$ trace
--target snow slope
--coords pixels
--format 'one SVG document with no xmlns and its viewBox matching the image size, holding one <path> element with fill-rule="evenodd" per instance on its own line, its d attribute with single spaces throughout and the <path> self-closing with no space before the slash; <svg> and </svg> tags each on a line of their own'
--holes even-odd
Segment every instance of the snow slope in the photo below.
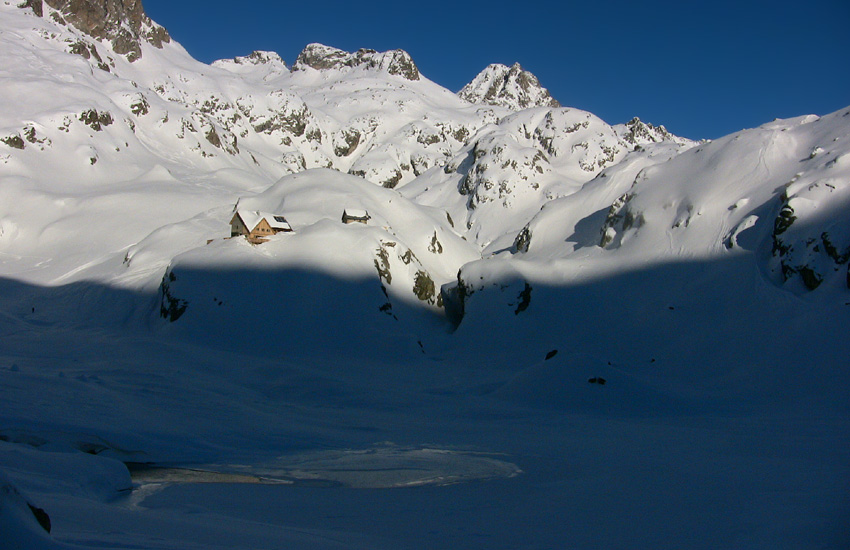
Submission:
<svg viewBox="0 0 850 550">
<path fill-rule="evenodd" d="M 131 0 L 101 0 L 126 18 L 87 26 L 71 4 L 2 1 L 0 9 L 0 259 L 0 547 L 29 548 L 842 548 L 850 544 L 850 459 L 847 358 L 850 320 L 850 109 L 770 123 L 709 142 L 691 142 L 638 119 L 612 126 L 585 110 L 558 107 L 532 75 L 515 67 L 490 66 L 458 95 L 428 80 L 403 50 L 347 52 L 311 43 L 290 66 L 271 51 L 203 65 L 167 37 Z M 256 246 L 230 234 L 229 222 L 237 208 L 283 214 L 293 229 Z M 368 223 L 343 224 L 345 210 L 368 211 Z M 51 517 L 48 535 L 32 507 Z"/>
</svg>

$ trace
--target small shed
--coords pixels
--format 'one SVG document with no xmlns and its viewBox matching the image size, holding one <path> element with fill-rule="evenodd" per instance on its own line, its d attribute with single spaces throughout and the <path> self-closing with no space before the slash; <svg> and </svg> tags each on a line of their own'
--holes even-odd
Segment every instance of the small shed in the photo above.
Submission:
<svg viewBox="0 0 850 550">
<path fill-rule="evenodd" d="M 257 244 L 266 241 L 266 237 L 282 232 L 291 232 L 292 228 L 286 220 L 285 216 L 257 211 L 247 211 L 239 210 L 233 216 L 231 220 L 231 237 L 244 235 L 248 241 Z"/>
<path fill-rule="evenodd" d="M 342 223 L 346 224 L 357 223 L 367 224 L 370 217 L 367 211 L 363 209 L 357 209 L 347 208 L 343 210 L 342 219 Z"/>
</svg>

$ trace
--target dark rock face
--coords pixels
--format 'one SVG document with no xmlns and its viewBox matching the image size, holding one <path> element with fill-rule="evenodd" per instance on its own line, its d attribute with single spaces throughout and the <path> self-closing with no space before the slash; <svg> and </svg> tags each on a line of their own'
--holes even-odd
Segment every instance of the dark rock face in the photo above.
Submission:
<svg viewBox="0 0 850 550">
<path fill-rule="evenodd" d="M 42 509 L 27 503 L 29 508 L 33 514 L 40 526 L 49 534 L 51 530 L 51 521 L 48 514 Z"/>
<path fill-rule="evenodd" d="M 525 311 L 529 307 L 531 300 L 531 293 L 533 288 L 527 283 L 525 283 L 523 290 L 519 293 L 518 298 L 518 303 L 516 308 L 514 312 L 517 316 L 521 312 Z"/>
<path fill-rule="evenodd" d="M 187 301 L 173 296 L 170 286 L 176 280 L 176 276 L 170 270 L 163 278 L 160 286 L 161 298 L 160 316 L 172 322 L 177 321 L 183 314 L 186 310 L 188 305 Z"/>
<path fill-rule="evenodd" d="M 83 111 L 79 116 L 79 120 L 89 126 L 96 131 L 101 131 L 103 127 L 111 125 L 114 121 L 112 115 L 108 112 L 99 112 L 94 109 Z"/>
<path fill-rule="evenodd" d="M 105 39 L 110 41 L 116 53 L 127 56 L 131 62 L 141 57 L 141 41 L 143 40 L 158 48 L 170 42 L 170 37 L 164 28 L 154 23 L 145 13 L 140 0 L 28 0 L 22 7 L 30 7 L 39 16 L 43 16 L 43 2 L 62 13 L 66 21 L 79 30 L 97 39 Z"/>
<path fill-rule="evenodd" d="M 415 276 L 414 281 L 413 293 L 416 295 L 419 300 L 426 302 L 434 305 L 435 301 L 436 290 L 434 282 L 428 273 L 422 270 L 418 270 Z"/>
<path fill-rule="evenodd" d="M 845 265 L 850 266 L 850 226 L 843 212 L 825 215 L 807 206 L 813 203 L 826 203 L 833 198 L 833 194 L 841 191 L 843 186 L 829 181 L 818 181 L 789 193 L 787 189 L 781 197 L 782 203 L 774 222 L 772 238 L 772 269 L 781 276 L 781 282 L 785 283 L 797 278 L 809 292 L 817 289 L 823 282 L 835 276 Z"/>
<path fill-rule="evenodd" d="M 0 138 L 0 141 L 8 146 L 13 148 L 22 150 L 25 148 L 25 144 L 22 138 L 18 135 L 5 136 L 7 137 Z"/>
<path fill-rule="evenodd" d="M 530 244 L 532 235 L 530 229 L 528 225 L 526 225 L 515 238 L 513 246 L 515 253 L 524 253 L 528 251 Z"/>
<path fill-rule="evenodd" d="M 21 8 L 31 8 L 35 14 L 39 17 L 43 17 L 43 4 L 42 0 L 27 0 L 18 6 Z"/>
</svg>

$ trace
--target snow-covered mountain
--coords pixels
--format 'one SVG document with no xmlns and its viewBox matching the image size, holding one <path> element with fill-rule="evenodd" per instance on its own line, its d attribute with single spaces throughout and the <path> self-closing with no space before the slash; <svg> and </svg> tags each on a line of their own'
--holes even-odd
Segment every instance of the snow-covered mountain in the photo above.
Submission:
<svg viewBox="0 0 850 550">
<path fill-rule="evenodd" d="M 429 80 L 404 50 L 351 52 L 309 43 L 290 65 L 276 52 L 259 51 L 206 65 L 197 61 L 145 14 L 139 0 L 0 0 L 0 315 L 0 381 L 6 389 L 0 415 L 0 530 L 29 548 L 128 546 L 174 548 L 166 539 L 151 540 L 143 526 L 156 525 L 176 541 L 203 530 L 207 547 L 481 547 L 480 530 L 496 532 L 507 548 L 525 545 L 530 524 L 569 525 L 538 532 L 542 547 L 599 547 L 598 533 L 589 527 L 600 514 L 621 526 L 643 512 L 653 533 L 635 541 L 622 528 L 605 540 L 605 547 L 683 547 L 749 546 L 738 534 L 748 532 L 765 546 L 828 540 L 811 529 L 836 522 L 848 457 L 832 441 L 845 428 L 850 281 L 850 110 L 774 121 L 709 142 L 694 142 L 637 119 L 615 124 L 557 101 L 521 66 L 490 65 L 457 94 Z M 298 506 L 245 506 L 260 516 L 287 509 L 294 528 L 265 539 L 252 531 L 280 518 L 244 519 L 224 527 L 220 510 L 169 523 L 140 504 L 166 507 L 162 480 L 142 482 L 125 503 L 111 504 L 130 482 L 126 467 L 117 462 L 203 465 L 204 477 L 297 484 Z M 458 490 L 455 513 L 416 522 L 378 493 L 352 497 L 350 509 L 319 526 L 305 501 L 321 508 L 325 501 L 300 483 L 376 488 L 441 484 L 501 477 L 507 485 Z M 265 213 L 290 230 L 244 239 L 230 222 L 241 212 Z M 400 525 L 427 524 L 412 545 L 401 528 L 363 535 L 364 511 L 379 508 Z M 45 535 L 28 492 L 45 498 L 67 520 L 54 538 Z M 683 531 L 670 534 L 669 476 L 688 480 L 689 500 L 672 515 Z M 482 508 L 491 509 L 497 525 L 470 529 Z M 618 507 L 600 509 L 599 494 L 611 495 Z M 812 413 L 827 420 L 814 432 L 807 423 Z M 791 492 L 795 498 L 772 504 L 767 496 Z M 788 450 L 796 437 L 815 451 Z M 768 461 L 775 475 L 753 476 Z M 530 501 L 559 503 L 541 510 Z M 789 533 L 771 528 L 786 519 Z"/>
<path fill-rule="evenodd" d="M 518 62 L 510 67 L 500 64 L 491 64 L 480 73 L 458 93 L 461 98 L 470 102 L 499 106 L 515 111 L 533 107 L 561 107 L 560 103 L 550 96 L 549 92 L 541 86 L 537 78 L 531 73 L 522 69 Z"/>
<path fill-rule="evenodd" d="M 90 22 L 99 10 L 91 7 L 74 16 L 74 6 L 3 4 L 8 52 L 3 72 L 12 84 L 2 89 L 4 103 L 18 107 L 2 116 L 3 163 L 12 182 L 6 190 L 47 189 L 73 205 L 60 210 L 49 207 L 58 199 L 38 194 L 28 197 L 29 210 L 9 200 L 3 216 L 3 239 L 8 252 L 31 264 L 31 280 L 69 282 L 136 250 L 148 235 L 216 208 L 234 205 L 239 197 L 268 187 L 283 176 L 326 167 L 399 191 L 417 204 L 442 211 L 454 233 L 483 249 L 512 238 L 547 201 L 572 193 L 603 168 L 621 159 L 637 144 L 633 137 L 580 110 L 555 108 L 534 77 L 515 66 L 505 74 L 500 97 L 516 96 L 551 106 L 511 113 L 517 106 L 473 105 L 424 78 L 406 52 L 344 51 L 316 44 L 307 45 L 290 69 L 276 53 L 259 52 L 206 66 L 192 59 L 177 43 L 149 38 L 162 34 L 135 3 L 102 6 L 105 28 L 113 29 L 115 17 L 124 17 L 138 51 L 115 46 L 113 35 Z M 195 246 L 228 231 L 206 229 L 174 238 L 151 271 L 161 270 L 177 250 Z M 655 140 L 684 149 L 692 143 L 656 131 Z M 114 210 L 97 205 L 109 194 Z M 81 239 L 76 228 L 83 226 L 92 232 Z M 455 273 L 463 263 L 457 260 L 445 273 Z M 43 235 L 41 227 L 56 228 L 55 234 Z M 432 237 L 436 227 L 424 232 L 423 240 Z M 65 251 L 60 260 L 53 252 L 59 246 Z M 125 212 L 132 202 L 134 215 Z M 85 188 L 85 200 L 76 195 Z"/>
</svg>

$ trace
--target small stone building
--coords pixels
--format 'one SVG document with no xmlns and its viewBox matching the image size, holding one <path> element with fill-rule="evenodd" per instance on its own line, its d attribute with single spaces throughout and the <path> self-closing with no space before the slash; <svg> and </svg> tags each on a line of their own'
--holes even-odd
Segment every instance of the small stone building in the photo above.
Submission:
<svg viewBox="0 0 850 550">
<path fill-rule="evenodd" d="M 292 228 L 283 216 L 257 211 L 249 211 L 239 210 L 233 216 L 230 222 L 231 226 L 231 237 L 244 235 L 248 241 L 254 244 L 258 244 L 267 241 L 266 237 L 282 232 L 291 232 Z"/>
<path fill-rule="evenodd" d="M 343 210 L 342 219 L 342 223 L 346 224 L 357 223 L 367 224 L 370 217 L 367 211 L 362 209 L 355 209 L 347 208 Z"/>
</svg>

